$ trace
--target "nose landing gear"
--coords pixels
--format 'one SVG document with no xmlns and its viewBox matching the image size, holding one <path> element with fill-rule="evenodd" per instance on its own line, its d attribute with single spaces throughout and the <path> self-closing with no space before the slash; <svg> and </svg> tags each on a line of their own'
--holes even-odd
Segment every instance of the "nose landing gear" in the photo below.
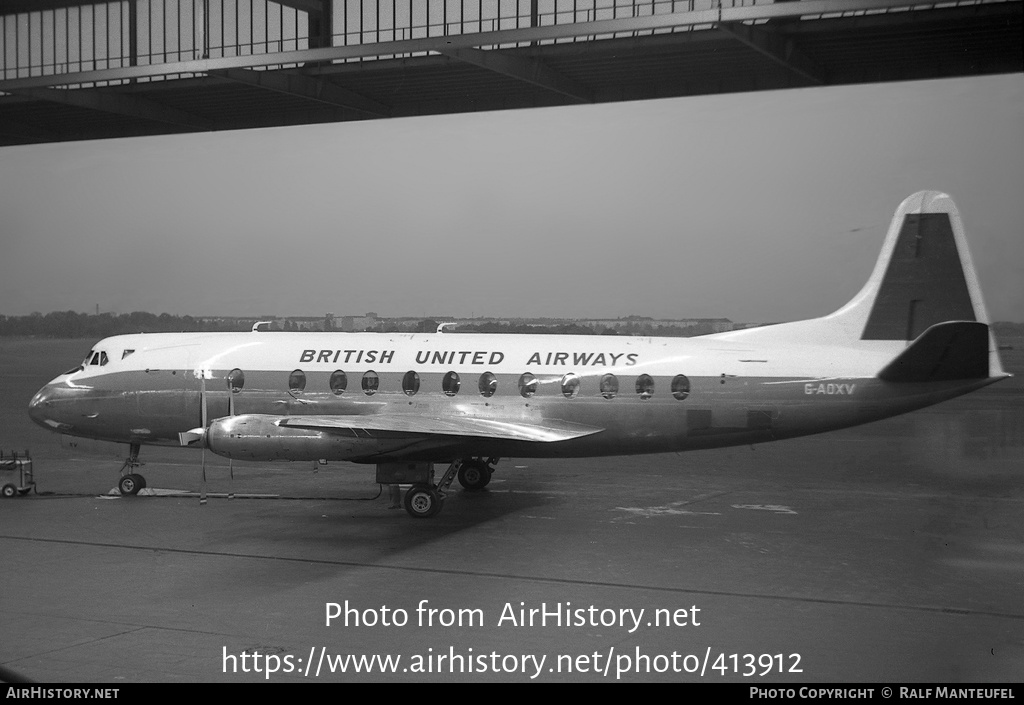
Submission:
<svg viewBox="0 0 1024 705">
<path fill-rule="evenodd" d="M 121 476 L 118 483 L 118 489 L 122 495 L 135 495 L 142 489 L 146 487 L 146 479 L 140 474 L 133 471 L 144 464 L 138 458 L 140 450 L 140 444 L 132 443 L 130 446 L 130 452 L 129 457 L 125 459 L 120 471 Z M 125 470 L 130 470 L 126 475 Z"/>
</svg>

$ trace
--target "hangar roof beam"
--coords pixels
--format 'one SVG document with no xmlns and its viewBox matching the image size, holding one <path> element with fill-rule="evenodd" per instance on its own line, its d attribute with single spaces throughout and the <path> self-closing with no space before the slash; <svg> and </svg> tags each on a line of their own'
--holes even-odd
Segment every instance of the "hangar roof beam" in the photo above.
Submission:
<svg viewBox="0 0 1024 705">
<path fill-rule="evenodd" d="M 438 50 L 441 54 L 490 70 L 496 73 L 523 81 L 569 97 L 581 103 L 593 103 L 594 99 L 591 89 L 585 85 L 553 70 L 541 61 L 511 54 L 506 51 L 486 51 L 469 47 Z"/>
<path fill-rule="evenodd" d="M 434 52 L 442 53 L 453 49 L 508 46 L 538 42 L 542 43 L 577 38 L 612 37 L 632 33 L 691 29 L 697 27 L 778 18 L 789 18 L 906 8 L 913 4 L 907 0 L 800 0 L 802 2 L 730 7 L 637 16 L 622 18 L 437 36 L 277 52 L 181 61 L 27 77 L 0 81 L 0 91 L 13 91 L 17 88 L 81 84 L 137 78 L 204 73 L 230 68 L 273 67 L 294 64 Z"/>
<path fill-rule="evenodd" d="M 778 30 L 766 30 L 764 25 L 749 25 L 738 22 L 734 23 L 729 22 L 718 25 L 719 30 L 734 37 L 739 41 L 786 68 L 798 74 L 814 84 L 822 85 L 826 82 L 823 69 L 802 53 L 795 43 L 793 39 L 781 36 Z"/>
<path fill-rule="evenodd" d="M 46 141 L 58 139 L 59 135 L 49 130 L 44 129 L 37 126 L 16 121 L 10 120 L 2 120 L 0 123 L 0 135 L 3 135 L 20 138 L 36 139 Z"/>
<path fill-rule="evenodd" d="M 110 113 L 115 113 L 200 130 L 210 130 L 215 128 L 213 121 L 173 108 L 125 94 L 112 89 L 83 90 L 40 88 L 20 88 L 9 91 L 14 94 L 52 102 L 87 108 Z"/>
<path fill-rule="evenodd" d="M 289 95 L 300 97 L 334 106 L 356 110 L 377 117 L 390 117 L 392 112 L 389 107 L 359 94 L 326 81 L 299 74 L 269 71 L 258 71 L 242 68 L 229 68 L 210 72 L 212 75 L 221 76 L 236 82 L 242 83 Z"/>
</svg>

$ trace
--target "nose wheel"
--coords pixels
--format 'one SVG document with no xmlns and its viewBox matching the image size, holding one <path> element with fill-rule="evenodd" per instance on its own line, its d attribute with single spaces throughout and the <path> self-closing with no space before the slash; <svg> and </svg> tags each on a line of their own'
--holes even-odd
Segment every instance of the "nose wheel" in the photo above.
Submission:
<svg viewBox="0 0 1024 705">
<path fill-rule="evenodd" d="M 142 489 L 146 487 L 146 479 L 140 474 L 131 473 L 121 477 L 118 483 L 118 489 L 122 495 L 135 495 Z"/>
<path fill-rule="evenodd" d="M 118 483 L 118 490 L 123 495 L 135 495 L 142 489 L 146 487 L 146 480 L 141 474 L 134 472 L 135 468 L 139 467 L 143 464 L 138 458 L 140 448 L 140 444 L 134 443 L 130 445 L 130 452 L 129 457 L 125 459 L 121 469 L 121 476 Z M 130 470 L 126 475 L 125 470 Z"/>
</svg>

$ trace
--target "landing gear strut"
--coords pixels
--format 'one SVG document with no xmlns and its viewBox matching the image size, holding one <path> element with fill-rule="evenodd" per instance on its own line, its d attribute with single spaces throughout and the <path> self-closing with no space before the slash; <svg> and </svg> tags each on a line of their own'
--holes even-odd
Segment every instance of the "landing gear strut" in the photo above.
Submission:
<svg viewBox="0 0 1024 705">
<path fill-rule="evenodd" d="M 125 460 L 120 470 L 121 476 L 117 486 L 122 495 L 135 495 L 142 489 L 146 487 L 146 480 L 142 475 L 134 472 L 135 469 L 143 464 L 138 458 L 140 450 L 140 444 L 133 442 L 130 446 L 130 455 Z M 125 470 L 130 470 L 126 475 Z"/>
<path fill-rule="evenodd" d="M 483 489 L 490 481 L 494 466 L 500 459 L 491 457 L 485 460 L 481 458 L 473 458 L 457 459 L 451 463 L 442 477 L 435 485 L 433 481 L 433 474 L 431 469 L 429 484 L 414 484 L 406 493 L 403 504 L 407 512 L 414 518 L 428 518 L 437 514 L 443 507 L 447 492 L 455 478 L 458 477 L 460 484 L 468 491 L 477 491 Z"/>
</svg>

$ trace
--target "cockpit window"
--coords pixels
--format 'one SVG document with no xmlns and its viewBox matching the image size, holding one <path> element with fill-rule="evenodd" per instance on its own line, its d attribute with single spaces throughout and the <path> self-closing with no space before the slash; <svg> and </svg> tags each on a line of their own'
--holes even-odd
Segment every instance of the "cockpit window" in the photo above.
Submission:
<svg viewBox="0 0 1024 705">
<path fill-rule="evenodd" d="M 133 349 L 125 349 L 122 354 L 122 360 L 124 359 L 135 352 L 135 350 Z"/>
<path fill-rule="evenodd" d="M 63 374 L 74 374 L 72 373 L 83 371 L 85 367 L 90 363 L 90 360 L 94 354 L 91 349 L 80 365 L 74 368 L 68 370 Z"/>
<path fill-rule="evenodd" d="M 99 363 L 100 356 L 99 352 L 92 353 L 92 357 L 90 362 L 90 366 L 97 366 L 101 363 Z"/>
<path fill-rule="evenodd" d="M 106 352 L 102 351 L 100 353 L 100 366 L 103 366 L 107 364 L 109 360 Z"/>
</svg>

